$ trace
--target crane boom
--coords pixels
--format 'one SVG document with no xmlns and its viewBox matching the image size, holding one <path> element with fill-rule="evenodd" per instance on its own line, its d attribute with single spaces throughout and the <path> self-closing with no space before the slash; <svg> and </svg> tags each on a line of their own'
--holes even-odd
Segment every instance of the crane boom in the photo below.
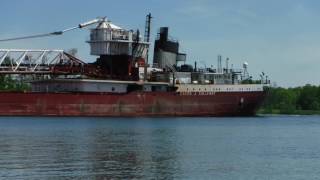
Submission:
<svg viewBox="0 0 320 180">
<path fill-rule="evenodd" d="M 0 42 L 11 41 L 27 39 L 38 38 L 51 36 L 55 36 L 62 35 L 66 32 L 71 31 L 77 29 L 81 29 L 88 26 L 105 21 L 106 19 L 106 17 L 102 17 L 104 18 L 99 18 L 83 23 L 82 23 L 77 26 L 65 29 L 61 31 L 57 31 L 49 33 L 40 34 L 27 36 L 17 37 L 12 38 L 0 39 Z"/>
</svg>

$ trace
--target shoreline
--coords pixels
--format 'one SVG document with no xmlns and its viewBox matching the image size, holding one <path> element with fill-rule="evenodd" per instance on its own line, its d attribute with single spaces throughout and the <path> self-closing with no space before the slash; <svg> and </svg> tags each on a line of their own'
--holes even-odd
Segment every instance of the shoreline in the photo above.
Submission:
<svg viewBox="0 0 320 180">
<path fill-rule="evenodd" d="M 261 109 L 257 111 L 257 114 L 266 115 L 320 115 L 320 110 L 297 110 L 287 111 L 276 109 L 269 110 Z"/>
</svg>

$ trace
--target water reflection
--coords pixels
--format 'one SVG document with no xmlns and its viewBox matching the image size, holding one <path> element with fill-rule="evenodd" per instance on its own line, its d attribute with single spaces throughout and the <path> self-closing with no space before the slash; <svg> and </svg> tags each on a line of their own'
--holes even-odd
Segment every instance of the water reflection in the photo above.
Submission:
<svg viewBox="0 0 320 180">
<path fill-rule="evenodd" d="M 286 117 L 226 118 L 190 118 L 133 119 L 79 118 L 0 118 L 0 179 L 117 179 L 270 179 L 315 179 L 320 176 L 320 140 L 320 122 L 318 116 Z"/>
<path fill-rule="evenodd" d="M 58 120 L 54 122 L 51 119 L 47 124 L 43 121 L 28 120 L 24 122 L 5 122 L 6 130 L 0 132 L 0 165 L 0 177 L 10 178 L 48 178 L 59 179 L 65 177 L 74 178 L 97 179 L 138 179 L 151 177 L 158 178 L 172 179 L 179 169 L 177 166 L 177 149 L 175 140 L 172 138 L 177 136 L 175 129 L 167 129 L 150 127 L 121 120 L 120 124 L 116 121 L 111 120 L 107 121 L 98 120 L 90 122 L 83 120 L 75 122 L 69 122 L 65 120 Z M 37 125 L 31 127 L 29 123 L 36 123 Z M 2 125 L 1 129 L 5 129 Z"/>
</svg>

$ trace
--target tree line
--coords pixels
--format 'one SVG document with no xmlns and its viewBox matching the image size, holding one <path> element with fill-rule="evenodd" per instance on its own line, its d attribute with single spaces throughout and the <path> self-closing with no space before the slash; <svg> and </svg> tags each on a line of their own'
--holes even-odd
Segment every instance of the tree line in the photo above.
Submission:
<svg viewBox="0 0 320 180">
<path fill-rule="evenodd" d="M 18 80 L 9 75 L 0 75 L 0 90 L 3 91 L 25 91 L 30 90 L 30 85 L 21 81 L 22 80 Z"/>
<path fill-rule="evenodd" d="M 269 113 L 274 114 L 272 113 L 287 114 L 320 114 L 320 86 L 316 86 L 308 84 L 302 87 L 288 88 L 283 88 L 279 87 L 275 88 L 274 87 L 270 88 L 266 99 L 259 113 Z"/>
</svg>

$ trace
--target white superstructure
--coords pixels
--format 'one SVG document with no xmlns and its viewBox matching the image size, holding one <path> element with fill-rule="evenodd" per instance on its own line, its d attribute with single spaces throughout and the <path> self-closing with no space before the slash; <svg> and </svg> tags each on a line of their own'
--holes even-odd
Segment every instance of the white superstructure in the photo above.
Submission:
<svg viewBox="0 0 320 180">
<path fill-rule="evenodd" d="M 91 29 L 90 40 L 86 42 L 90 43 L 91 51 L 91 55 L 101 56 L 102 55 L 132 55 L 135 57 L 146 57 L 148 46 L 149 48 L 149 43 L 145 42 L 141 40 L 139 32 L 135 32 L 131 30 L 126 30 L 122 28 L 111 23 L 110 21 L 104 20 L 98 24 L 96 28 Z"/>
<path fill-rule="evenodd" d="M 184 93 L 196 93 L 203 92 L 201 93 L 208 92 L 214 93 L 217 92 L 259 92 L 263 91 L 265 84 L 243 84 L 231 85 L 233 84 L 227 85 L 222 85 L 214 84 L 204 85 L 184 84 L 180 84 L 175 86 L 178 87 L 177 92 Z"/>
</svg>

